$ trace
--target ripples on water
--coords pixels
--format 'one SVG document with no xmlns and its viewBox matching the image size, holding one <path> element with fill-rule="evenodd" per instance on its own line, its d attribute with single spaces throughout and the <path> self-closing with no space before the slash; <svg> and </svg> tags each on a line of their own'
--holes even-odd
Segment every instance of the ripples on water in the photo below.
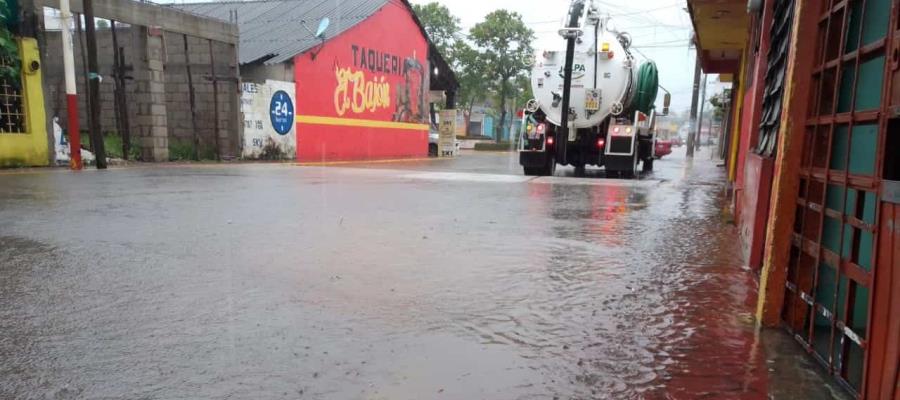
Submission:
<svg viewBox="0 0 900 400">
<path fill-rule="evenodd" d="M 598 186 L 550 186 L 533 188 L 531 215 L 535 217 L 536 240 L 523 247 L 511 242 L 497 262 L 499 268 L 484 280 L 504 291 L 475 296 L 451 321 L 487 344 L 513 346 L 521 356 L 535 361 L 543 378 L 540 384 L 557 396 L 580 398 L 657 398 L 670 391 L 667 383 L 693 366 L 708 370 L 711 363 L 727 368 L 723 363 L 731 357 L 737 370 L 714 372 L 720 380 L 731 379 L 728 374 L 742 371 L 748 360 L 721 341 L 744 343 L 744 338 L 722 337 L 707 333 L 711 325 L 735 326 L 736 314 L 749 312 L 743 298 L 728 293 L 729 287 L 748 283 L 740 267 L 733 232 L 719 220 L 720 200 L 714 188 L 667 183 L 653 189 L 634 189 Z M 698 348 L 706 340 L 718 340 L 707 353 Z M 708 320 L 710 307 L 721 315 L 715 320 Z M 741 396 L 740 384 L 732 395 Z M 685 388 L 688 394 L 699 388 Z"/>
<path fill-rule="evenodd" d="M 748 317 L 754 293 L 749 275 L 739 267 L 736 234 L 720 220 L 719 172 L 710 169 L 698 178 L 667 180 L 656 185 L 462 184 L 360 180 L 344 177 L 338 181 L 292 172 L 289 177 L 252 176 L 220 194 L 205 180 L 187 176 L 162 199 L 111 199 L 90 209 L 115 210 L 95 216 L 109 219 L 108 236 L 95 239 L 96 253 L 78 239 L 20 223 L 21 235 L 41 236 L 63 248 L 13 236 L 0 238 L 0 328 L 1 394 L 26 397 L 214 398 L 611 398 L 764 398 L 765 364 L 757 354 Z M 135 232 L 128 224 L 155 218 L 158 222 Z M 158 204 L 171 206 L 161 217 Z M 251 210 L 235 204 L 255 203 Z M 266 194 L 274 186 L 280 195 Z"/>
</svg>

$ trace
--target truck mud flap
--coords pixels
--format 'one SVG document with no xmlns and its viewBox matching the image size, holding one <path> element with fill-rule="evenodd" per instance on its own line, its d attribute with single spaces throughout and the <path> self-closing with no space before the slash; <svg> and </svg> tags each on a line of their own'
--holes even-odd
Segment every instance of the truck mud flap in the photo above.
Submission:
<svg viewBox="0 0 900 400">
<path fill-rule="evenodd" d="M 533 168 L 543 167 L 548 163 L 551 156 L 551 152 L 539 151 L 523 151 L 519 153 L 520 165 L 524 167 Z"/>
</svg>

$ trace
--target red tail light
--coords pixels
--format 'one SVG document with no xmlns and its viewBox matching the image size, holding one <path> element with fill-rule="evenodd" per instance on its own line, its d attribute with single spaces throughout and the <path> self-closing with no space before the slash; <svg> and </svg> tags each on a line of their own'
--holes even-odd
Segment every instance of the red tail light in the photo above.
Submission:
<svg viewBox="0 0 900 400">
<path fill-rule="evenodd" d="M 550 136 L 546 138 L 546 144 L 549 145 L 553 145 L 554 143 L 554 137 Z"/>
<path fill-rule="evenodd" d="M 597 144 L 598 148 L 603 149 L 605 145 L 605 140 L 604 138 L 600 138 L 597 140 Z"/>
</svg>

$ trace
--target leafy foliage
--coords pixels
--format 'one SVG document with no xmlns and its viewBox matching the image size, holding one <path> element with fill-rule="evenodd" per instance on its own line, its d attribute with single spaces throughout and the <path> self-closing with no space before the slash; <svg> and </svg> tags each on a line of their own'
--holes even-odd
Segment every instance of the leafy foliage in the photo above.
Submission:
<svg viewBox="0 0 900 400">
<path fill-rule="evenodd" d="M 453 65 L 455 61 L 454 53 L 455 47 L 460 38 L 460 21 L 458 17 L 452 15 L 447 7 L 437 2 L 434 2 L 423 5 L 415 4 L 413 6 L 414 11 L 422 23 L 430 39 L 435 45 L 449 65 Z"/>
<path fill-rule="evenodd" d="M 489 96 L 495 88 L 493 84 L 490 80 L 485 80 L 488 67 L 485 63 L 485 58 L 475 49 L 464 42 L 457 42 L 455 53 L 457 56 L 457 61 L 455 69 L 460 86 L 458 93 L 458 99 L 466 111 L 470 111 L 476 102 Z"/>
<path fill-rule="evenodd" d="M 104 133 L 103 138 L 106 151 L 109 158 L 123 158 L 123 137 L 116 132 L 110 131 Z M 129 149 L 129 160 L 140 160 L 141 155 L 139 146 L 132 145 Z M 90 148 L 90 135 L 88 131 L 81 131 L 80 139 L 82 148 Z"/>
<path fill-rule="evenodd" d="M 525 77 L 532 62 L 533 52 L 531 44 L 534 39 L 534 32 L 525 25 L 520 14 L 501 9 L 488 14 L 483 22 L 475 25 L 470 32 L 470 38 L 478 50 L 483 64 L 487 66 L 486 72 L 489 79 L 497 85 L 499 91 L 501 119 L 498 125 L 498 132 L 503 132 L 507 112 L 506 107 L 507 102 L 511 96 L 517 96 L 517 86 L 518 78 Z"/>
<path fill-rule="evenodd" d="M 21 63 L 18 52 L 18 46 L 15 38 L 9 28 L 10 24 L 14 23 L 16 17 L 13 13 L 8 0 L 0 0 L 0 79 L 14 86 L 18 87 L 20 83 L 20 79 Z"/>
<path fill-rule="evenodd" d="M 726 110 L 730 104 L 730 90 L 726 89 L 726 90 L 720 93 L 713 96 L 708 100 L 713 107 L 713 116 L 716 121 L 720 121 L 724 119 Z"/>
<path fill-rule="evenodd" d="M 453 16 L 445 6 L 438 3 L 433 2 L 425 5 L 414 5 L 414 10 L 428 33 L 430 38 L 454 70 L 460 85 L 457 95 L 458 102 L 468 116 L 476 104 L 486 100 L 500 99 L 499 114 L 505 118 L 507 102 L 512 99 L 520 105 L 532 97 L 527 73 L 531 60 L 533 51 L 531 45 L 534 35 L 525 25 L 518 13 L 502 10 L 495 11 L 487 15 L 484 21 L 471 28 L 467 40 L 461 31 L 459 18 Z M 504 129 L 502 120 L 498 129 Z"/>
</svg>

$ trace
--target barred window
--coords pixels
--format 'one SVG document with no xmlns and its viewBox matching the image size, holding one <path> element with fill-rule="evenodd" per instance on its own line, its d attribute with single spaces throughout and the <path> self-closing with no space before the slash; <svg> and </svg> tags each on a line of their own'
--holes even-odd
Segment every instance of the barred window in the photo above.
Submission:
<svg viewBox="0 0 900 400">
<path fill-rule="evenodd" d="M 760 124 L 759 142 L 756 149 L 757 153 L 769 157 L 774 156 L 780 124 L 786 77 L 788 56 L 790 45 L 794 4 L 793 0 L 776 2 L 774 16 L 772 20 L 770 46 L 767 58 L 767 71 L 765 79 L 765 89 L 763 101 L 763 112 Z"/>
<path fill-rule="evenodd" d="M 26 120 L 24 112 L 22 89 L 20 82 L 11 82 L 7 79 L 0 78 L 0 133 L 27 133 L 25 124 Z M 0 58 L 0 65 L 6 65 L 8 61 Z"/>
</svg>

